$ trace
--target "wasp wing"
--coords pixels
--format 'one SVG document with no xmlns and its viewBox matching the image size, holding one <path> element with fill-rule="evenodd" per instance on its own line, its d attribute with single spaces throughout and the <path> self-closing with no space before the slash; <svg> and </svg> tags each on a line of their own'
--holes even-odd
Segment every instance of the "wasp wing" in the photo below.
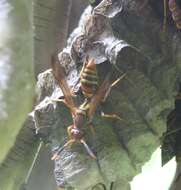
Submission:
<svg viewBox="0 0 181 190">
<path fill-rule="evenodd" d="M 97 107 L 100 103 L 105 101 L 110 92 L 112 87 L 114 86 L 121 80 L 126 76 L 126 73 L 125 73 L 122 75 L 116 80 L 112 83 L 111 84 L 111 79 L 110 79 L 112 74 L 112 70 L 111 70 L 106 77 L 102 83 L 100 87 L 95 94 L 91 99 L 89 106 L 88 116 L 90 121 L 92 121 L 93 116 L 97 108 Z"/>
<path fill-rule="evenodd" d="M 106 77 L 102 83 L 100 87 L 95 94 L 91 99 L 90 101 L 88 115 L 89 120 L 91 121 L 96 110 L 98 105 L 104 100 L 107 95 L 108 92 L 110 88 L 110 72 Z"/>
<path fill-rule="evenodd" d="M 71 113 L 75 113 L 76 107 L 76 106 L 73 100 L 71 91 L 70 90 L 70 89 L 66 80 L 66 77 L 64 69 L 59 62 L 58 58 L 56 57 L 58 56 L 52 56 L 51 64 L 54 77 L 58 83 L 58 84 L 60 87 L 63 93 L 65 100 L 66 105 L 70 108 L 71 112 Z"/>
</svg>

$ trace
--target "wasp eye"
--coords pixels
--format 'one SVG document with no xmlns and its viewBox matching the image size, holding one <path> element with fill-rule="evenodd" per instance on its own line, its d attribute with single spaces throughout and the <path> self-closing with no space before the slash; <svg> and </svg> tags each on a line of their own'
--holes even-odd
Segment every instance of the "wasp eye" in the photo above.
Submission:
<svg viewBox="0 0 181 190">
<path fill-rule="evenodd" d="M 79 134 L 79 130 L 77 129 L 72 129 L 71 132 L 76 135 Z"/>
</svg>

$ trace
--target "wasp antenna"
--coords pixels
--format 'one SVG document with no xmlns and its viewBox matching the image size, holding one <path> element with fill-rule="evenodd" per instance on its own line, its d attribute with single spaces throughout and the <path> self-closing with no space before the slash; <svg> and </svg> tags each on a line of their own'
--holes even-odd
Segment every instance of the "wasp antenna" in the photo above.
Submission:
<svg viewBox="0 0 181 190">
<path fill-rule="evenodd" d="M 82 138 L 80 142 L 81 142 L 84 146 L 91 158 L 95 159 L 96 161 L 97 158 L 90 148 L 89 147 L 86 142 L 85 142 Z"/>
<path fill-rule="evenodd" d="M 59 148 L 57 152 L 51 157 L 51 160 L 56 160 L 60 159 L 60 155 L 59 155 L 61 152 L 65 147 L 64 146 L 60 148 Z"/>
</svg>

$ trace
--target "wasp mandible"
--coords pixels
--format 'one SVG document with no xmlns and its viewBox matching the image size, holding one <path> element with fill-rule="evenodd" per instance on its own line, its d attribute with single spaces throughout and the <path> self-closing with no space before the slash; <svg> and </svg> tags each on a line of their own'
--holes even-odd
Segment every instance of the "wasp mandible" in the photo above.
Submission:
<svg viewBox="0 0 181 190">
<path fill-rule="evenodd" d="M 97 73 L 96 64 L 94 59 L 86 59 L 83 65 L 82 69 L 80 73 L 80 79 L 81 89 L 83 93 L 85 98 L 83 103 L 79 106 L 75 105 L 73 98 L 72 93 L 67 83 L 65 78 L 66 78 L 65 74 L 64 69 L 58 61 L 57 57 L 53 56 L 52 59 L 52 69 L 54 77 L 58 83 L 63 93 L 64 97 L 65 98 L 56 100 L 64 103 L 70 110 L 72 116 L 73 124 L 67 128 L 67 131 L 69 139 L 67 143 L 66 143 L 61 147 L 59 147 L 57 152 L 53 155 L 52 160 L 56 160 L 60 158 L 59 154 L 65 147 L 70 146 L 74 143 L 82 143 L 91 158 L 96 159 L 95 155 L 86 142 L 84 137 L 85 133 L 83 129 L 86 127 L 89 127 L 94 135 L 95 133 L 92 122 L 94 114 L 99 104 L 105 101 L 112 87 L 116 85 L 118 82 L 124 78 L 126 74 L 124 74 L 112 83 L 111 83 L 110 79 L 112 72 L 109 72 L 103 81 L 99 88 L 98 85 L 98 78 Z M 115 114 L 103 114 L 101 116 L 116 119 L 122 119 Z"/>
</svg>

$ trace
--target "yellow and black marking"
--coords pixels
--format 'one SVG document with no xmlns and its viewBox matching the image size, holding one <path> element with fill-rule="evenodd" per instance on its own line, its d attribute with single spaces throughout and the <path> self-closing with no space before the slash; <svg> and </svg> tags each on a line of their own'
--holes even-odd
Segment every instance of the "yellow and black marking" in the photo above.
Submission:
<svg viewBox="0 0 181 190">
<path fill-rule="evenodd" d="M 91 98 L 95 93 L 97 89 L 98 85 L 98 76 L 95 62 L 94 60 L 90 60 L 83 68 L 83 70 L 81 72 L 80 80 L 82 93 L 83 93 L 86 98 Z"/>
</svg>

